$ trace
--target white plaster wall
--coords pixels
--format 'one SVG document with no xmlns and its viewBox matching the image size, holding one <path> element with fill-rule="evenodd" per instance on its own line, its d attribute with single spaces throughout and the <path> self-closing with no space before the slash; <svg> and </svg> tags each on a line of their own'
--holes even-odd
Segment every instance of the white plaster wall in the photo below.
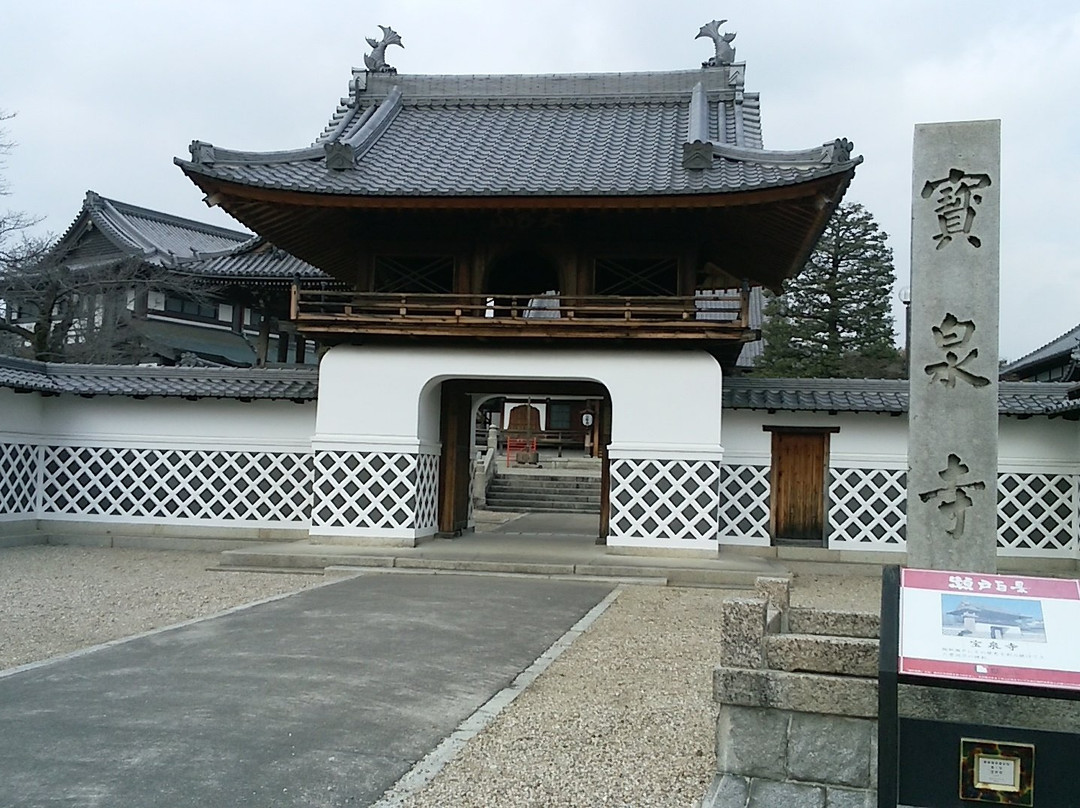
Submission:
<svg viewBox="0 0 1080 808">
<path fill-rule="evenodd" d="M 560 350 L 557 355 L 545 350 L 477 348 L 395 348 L 383 346 L 338 346 L 326 353 L 320 367 L 320 393 L 315 442 L 317 448 L 359 444 L 395 451 L 417 451 L 438 444 L 440 383 L 448 379 L 543 379 L 599 382 L 606 387 L 612 399 L 612 457 L 720 457 L 720 367 L 710 355 L 699 351 L 648 352 L 644 351 Z"/>
<path fill-rule="evenodd" d="M 1062 473 L 1080 473 L 1080 423 L 1059 418 L 1034 417 L 1022 420 L 1014 417 L 1002 417 L 999 422 L 999 469 L 1010 471 L 1056 471 Z"/>
<path fill-rule="evenodd" d="M 839 432 L 830 435 L 830 466 L 837 468 L 907 468 L 907 419 L 904 415 L 842 413 L 838 414 L 736 410 L 725 413 L 724 462 L 730 464 L 770 465 L 771 459 L 771 435 L 761 428 L 766 425 L 796 427 L 839 427 Z M 1080 473 L 1080 424 L 1062 419 L 1002 417 L 999 422 L 999 468 L 1004 471 L 1056 471 L 1062 473 Z"/>
<path fill-rule="evenodd" d="M 45 442 L 63 445 L 101 445 L 135 447 L 181 448 L 192 447 L 224 450 L 257 448 L 285 451 L 306 451 L 310 449 L 315 420 L 316 402 L 296 403 L 278 400 L 242 402 L 237 400 L 204 398 L 193 400 L 166 398 L 137 399 L 115 396 L 80 397 L 62 396 L 43 400 L 44 408 L 41 427 Z"/>
<path fill-rule="evenodd" d="M 780 412 L 771 414 L 766 411 L 735 410 L 726 412 L 723 440 L 725 464 L 769 465 L 771 461 L 771 433 L 764 431 L 763 426 L 786 427 L 839 427 L 839 432 L 830 435 L 830 466 L 838 467 L 906 468 L 907 430 L 907 417 L 884 414 L 864 414 L 846 413 L 831 415 L 826 413 Z"/>
<path fill-rule="evenodd" d="M 42 397 L 37 394 L 20 394 L 8 389 L 0 389 L 0 441 L 18 443 L 35 441 L 42 431 Z"/>
</svg>

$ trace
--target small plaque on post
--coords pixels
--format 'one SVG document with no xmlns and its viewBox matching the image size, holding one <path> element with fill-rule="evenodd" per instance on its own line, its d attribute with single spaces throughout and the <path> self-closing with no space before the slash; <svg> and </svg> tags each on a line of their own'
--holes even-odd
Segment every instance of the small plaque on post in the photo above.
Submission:
<svg viewBox="0 0 1080 808">
<path fill-rule="evenodd" d="M 1033 807 L 1034 783 L 1034 744 L 1006 743 L 980 739 L 962 738 L 960 752 L 960 799 L 966 802 Z"/>
</svg>

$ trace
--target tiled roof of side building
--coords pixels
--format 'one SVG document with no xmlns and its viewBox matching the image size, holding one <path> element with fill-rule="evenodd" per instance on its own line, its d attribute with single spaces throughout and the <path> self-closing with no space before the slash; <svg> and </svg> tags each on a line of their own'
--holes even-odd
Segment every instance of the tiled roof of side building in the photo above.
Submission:
<svg viewBox="0 0 1080 808">
<path fill-rule="evenodd" d="M 175 216 L 103 197 L 90 191 L 77 218 L 59 242 L 61 251 L 72 249 L 86 229 L 95 227 L 106 236 L 117 252 L 193 274 L 215 278 L 258 279 L 325 279 L 329 277 L 320 270 L 266 242 L 263 238 Z M 75 265 L 91 258 L 72 258 Z M 115 260 L 107 254 L 100 256 L 101 260 Z"/>
<path fill-rule="evenodd" d="M 602 196 L 639 196 L 717 194 L 788 186 L 850 171 L 862 159 L 849 157 L 850 144 L 837 148 L 834 143 L 801 152 L 770 152 L 762 149 L 757 95 L 731 88 L 727 68 L 662 73 L 547 76 L 402 76 L 355 71 L 349 96 L 312 147 L 288 152 L 258 153 L 233 151 L 198 142 L 192 144 L 192 161 L 176 160 L 187 173 L 254 187 L 367 197 Z M 705 123 L 700 133 L 714 145 L 710 168 L 692 171 L 683 165 L 683 145 L 692 142 L 697 110 Z M 347 170 L 328 169 L 328 153 L 335 144 L 350 148 Z"/>
<path fill-rule="evenodd" d="M 223 279 L 235 278 L 240 279 L 260 278 L 289 280 L 294 278 L 309 279 L 330 279 L 329 275 L 308 263 L 274 246 L 261 237 L 255 236 L 235 247 L 214 253 L 202 253 L 177 265 L 181 271 L 204 276 Z"/>
<path fill-rule="evenodd" d="M 1002 369 L 1002 374 L 1021 374 L 1029 368 L 1034 368 L 1041 363 L 1059 356 L 1067 356 L 1072 352 L 1080 347 L 1080 324 L 1050 342 L 1018 359 L 1005 365 Z"/>
<path fill-rule="evenodd" d="M 313 366 L 297 366 L 285 368 L 253 369 L 190 367 L 109 366 L 44 363 L 0 356 L 0 386 L 24 392 L 37 392 L 47 395 L 70 394 L 84 396 L 106 396 L 257 399 L 287 399 L 295 401 L 311 401 L 317 397 L 318 369 Z"/>
<path fill-rule="evenodd" d="M 725 408 L 778 411 L 839 412 L 859 412 L 901 414 L 908 412 L 908 380 L 802 379 L 775 379 L 751 377 L 732 377 L 725 379 L 723 387 L 723 404 Z M 1010 416 L 1063 415 L 1073 412 L 1065 396 L 1074 385 L 1061 383 L 1003 382 L 999 384 L 999 413 Z"/>
<path fill-rule="evenodd" d="M 92 191 L 88 191 L 78 216 L 59 241 L 59 245 L 72 244 L 88 227 L 95 227 L 115 245 L 118 251 L 150 261 L 169 265 L 203 251 L 218 251 L 234 247 L 251 239 L 249 234 L 195 221 L 105 198 Z"/>
</svg>

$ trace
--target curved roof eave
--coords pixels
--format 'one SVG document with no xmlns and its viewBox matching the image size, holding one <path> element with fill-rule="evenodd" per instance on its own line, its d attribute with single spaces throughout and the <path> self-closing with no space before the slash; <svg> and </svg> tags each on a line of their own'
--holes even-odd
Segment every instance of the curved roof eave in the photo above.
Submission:
<svg viewBox="0 0 1080 808">
<path fill-rule="evenodd" d="M 504 206 L 515 202 L 529 206 L 550 206 L 556 200 L 562 200 L 568 207 L 647 207 L 650 201 L 658 205 L 689 207 L 710 206 L 709 200 L 731 200 L 730 204 L 755 203 L 754 197 L 763 193 L 774 199 L 785 190 L 800 191 L 832 178 L 846 176 L 842 186 L 845 192 L 863 158 L 859 157 L 830 165 L 806 178 L 761 183 L 748 187 L 692 191 L 680 190 L 620 193 L 580 191 L 547 192 L 526 190 L 463 194 L 424 192 L 406 193 L 371 192 L 365 193 L 333 192 L 313 187 L 284 187 L 280 184 L 255 181 L 243 182 L 223 176 L 202 164 L 175 158 L 174 162 L 190 180 L 207 194 L 207 203 L 213 206 L 222 202 L 215 195 L 237 196 L 268 201 L 288 199 L 291 204 L 315 207 L 352 208 L 375 207 L 435 207 L 440 201 L 455 207 L 468 207 L 470 201 L 477 207 Z M 794 192 L 793 197 L 806 195 Z"/>
</svg>

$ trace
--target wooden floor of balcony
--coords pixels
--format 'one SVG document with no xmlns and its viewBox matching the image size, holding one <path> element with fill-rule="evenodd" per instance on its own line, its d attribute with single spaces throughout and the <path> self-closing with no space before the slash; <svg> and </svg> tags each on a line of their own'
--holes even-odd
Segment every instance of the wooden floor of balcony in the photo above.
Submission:
<svg viewBox="0 0 1080 808">
<path fill-rule="evenodd" d="M 749 327 L 748 294 L 645 297 L 600 296 L 507 296 L 405 293 L 363 293 L 294 288 L 292 318 L 300 331 L 314 337 L 352 334 L 377 336 L 514 338 L 519 339 L 627 339 L 747 342 L 757 336 Z"/>
</svg>

